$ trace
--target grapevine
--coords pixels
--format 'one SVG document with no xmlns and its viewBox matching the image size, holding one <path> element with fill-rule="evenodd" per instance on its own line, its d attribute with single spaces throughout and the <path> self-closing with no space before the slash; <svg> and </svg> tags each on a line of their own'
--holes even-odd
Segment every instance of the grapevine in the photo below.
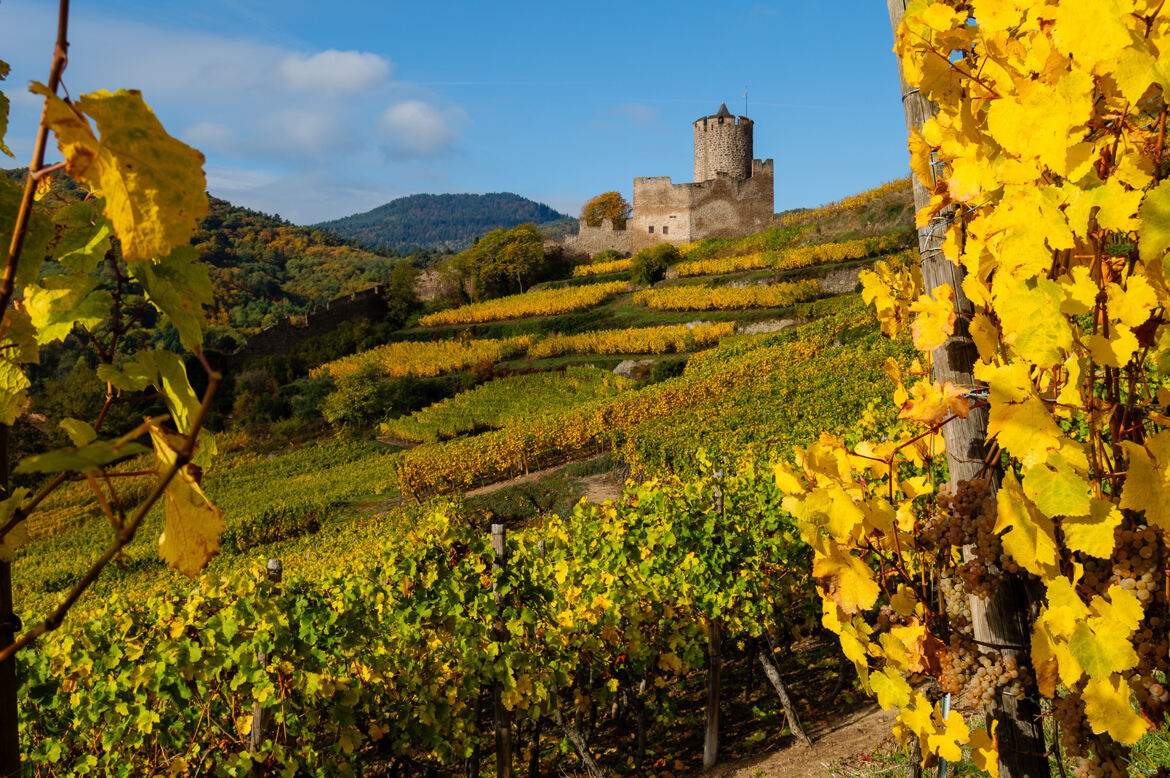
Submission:
<svg viewBox="0 0 1170 778">
<path fill-rule="evenodd" d="M 586 309 L 601 303 L 626 289 L 627 283 L 622 281 L 559 289 L 541 290 L 499 298 L 429 314 L 418 319 L 421 326 L 480 323 L 484 322 L 560 314 Z"/>
<path fill-rule="evenodd" d="M 883 440 L 849 446 L 828 436 L 798 453 L 795 469 L 779 473 L 813 555 L 828 627 L 838 632 L 863 681 L 885 707 L 898 709 L 897 735 L 907 744 L 916 739 L 926 762 L 958 759 L 965 743 L 978 766 L 996 776 L 1020 754 L 999 748 L 997 728 L 973 729 L 965 718 L 910 687 L 907 678 L 926 669 L 978 716 L 1015 726 L 1006 697 L 1046 697 L 1061 733 L 1058 744 L 1077 776 L 1125 776 L 1129 750 L 1166 712 L 1166 599 L 1168 462 L 1165 307 L 1170 301 L 1163 262 L 1170 243 L 1165 86 L 1170 15 L 1158 2 L 911 2 L 896 37 L 905 79 L 939 108 L 909 140 L 912 170 L 933 197 L 917 217 L 920 229 L 937 217 L 948 225 L 940 256 L 923 256 L 923 266 L 945 260 L 957 266 L 960 284 L 923 288 L 923 276 L 912 268 L 879 262 L 861 281 L 889 336 L 908 329 L 927 366 L 890 369 L 900 421 Z M 987 413 L 988 454 L 979 475 L 940 486 L 943 433 L 974 412 Z M 1024 645 L 989 645 L 974 634 L 972 613 L 1017 583 L 1037 599 L 1019 607 L 1031 632 Z M 935 354 L 945 355 L 969 329 L 976 385 L 960 386 L 927 378 Z M 950 450 L 952 464 L 971 453 Z M 888 616 L 869 623 L 873 608 Z"/>
</svg>

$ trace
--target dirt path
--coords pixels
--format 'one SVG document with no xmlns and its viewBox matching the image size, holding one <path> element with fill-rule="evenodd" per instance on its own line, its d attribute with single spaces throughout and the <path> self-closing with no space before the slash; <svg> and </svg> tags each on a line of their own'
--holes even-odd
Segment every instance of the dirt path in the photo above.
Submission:
<svg viewBox="0 0 1170 778">
<path fill-rule="evenodd" d="M 591 461 L 605 455 L 600 454 L 593 457 L 577 460 L 557 466 L 537 471 L 532 471 L 526 475 L 495 483 L 465 492 L 464 497 L 469 498 L 492 493 L 508 487 L 515 486 L 538 481 L 567 467 L 585 462 Z M 598 476 L 592 476 L 581 480 L 587 481 Z"/>
<path fill-rule="evenodd" d="M 709 774 L 714 778 L 825 778 L 832 776 L 839 778 L 859 778 L 870 774 L 869 768 L 874 750 L 888 747 L 892 744 L 891 727 L 896 713 L 884 711 L 876 705 L 869 705 L 846 717 L 816 726 L 810 734 L 814 739 L 814 746 L 810 749 L 798 743 L 764 756 L 747 759 L 717 767 Z"/>
</svg>

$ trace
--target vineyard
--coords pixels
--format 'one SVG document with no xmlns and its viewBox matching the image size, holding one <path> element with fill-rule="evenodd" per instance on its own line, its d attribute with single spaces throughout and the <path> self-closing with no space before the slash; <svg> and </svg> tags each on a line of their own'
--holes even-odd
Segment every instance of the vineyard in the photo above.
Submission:
<svg viewBox="0 0 1170 778">
<path fill-rule="evenodd" d="M 551 336 L 530 348 L 528 354 L 534 358 L 550 357 L 565 354 L 659 354 L 685 352 L 717 343 L 720 339 L 734 333 L 736 325 L 732 322 L 716 323 L 700 323 L 682 325 L 594 331 L 565 336 Z"/>
<path fill-rule="evenodd" d="M 726 286 L 717 287 L 696 285 L 676 286 L 637 292 L 633 297 L 634 303 L 664 310 L 694 311 L 715 310 L 738 310 L 750 308 L 783 308 L 815 297 L 820 294 L 820 286 L 816 280 L 803 280 L 795 282 L 740 287 Z"/>
<path fill-rule="evenodd" d="M 472 304 L 423 316 L 419 320 L 419 325 L 426 326 L 471 324 L 491 321 L 546 316 L 582 310 L 596 305 L 625 290 L 627 286 L 625 281 L 614 282 L 558 289 L 535 291 Z"/>
<path fill-rule="evenodd" d="M 609 274 L 629 270 L 632 266 L 633 260 L 628 258 L 575 266 L 572 275 L 575 277 L 582 277 Z"/>
<path fill-rule="evenodd" d="M 138 92 L 64 92 L 68 3 L 63 3 L 51 79 L 32 88 L 64 163 L 46 165 L 41 141 L 29 169 L 0 177 L 0 226 L 13 225 L 0 301 L 0 453 L 13 461 L 0 506 L 0 758 L 19 739 L 14 775 L 59 776 L 642 776 L 767 773 L 767 755 L 791 747 L 806 775 L 1170 778 L 1170 289 L 1169 8 L 1156 0 L 891 2 L 912 175 L 820 207 L 786 213 L 765 230 L 587 264 L 526 226 L 494 231 L 455 258 L 397 265 L 385 318 L 306 345 L 298 368 L 291 359 L 222 364 L 209 273 L 197 259 L 218 246 L 212 218 L 202 155 L 168 134 Z M 823 760 L 817 749 L 867 696 L 888 712 L 890 752 L 854 743 L 857 770 Z M 434 297 L 412 291 L 424 269 Z"/>
<path fill-rule="evenodd" d="M 311 371 L 311 377 L 328 376 L 335 379 L 367 371 L 377 375 L 397 377 L 406 376 L 436 376 L 483 362 L 496 362 L 522 353 L 535 341 L 530 335 L 505 339 L 455 340 L 414 342 L 408 341 L 393 343 L 325 364 Z"/>
<path fill-rule="evenodd" d="M 567 407 L 577 406 L 619 394 L 628 389 L 632 382 L 608 371 L 574 366 L 560 372 L 544 372 L 497 379 L 449 399 L 441 401 L 409 416 L 386 422 L 380 426 L 383 434 L 420 443 L 441 441 L 472 433 L 509 426 L 562 411 Z"/>
</svg>

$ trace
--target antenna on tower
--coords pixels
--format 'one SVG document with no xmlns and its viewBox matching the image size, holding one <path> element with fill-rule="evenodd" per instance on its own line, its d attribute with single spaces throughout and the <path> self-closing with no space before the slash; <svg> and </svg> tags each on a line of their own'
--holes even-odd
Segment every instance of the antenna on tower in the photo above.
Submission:
<svg viewBox="0 0 1170 778">
<path fill-rule="evenodd" d="M 748 88 L 745 86 L 744 98 L 745 102 L 745 108 L 744 115 L 747 116 L 748 114 Z"/>
</svg>

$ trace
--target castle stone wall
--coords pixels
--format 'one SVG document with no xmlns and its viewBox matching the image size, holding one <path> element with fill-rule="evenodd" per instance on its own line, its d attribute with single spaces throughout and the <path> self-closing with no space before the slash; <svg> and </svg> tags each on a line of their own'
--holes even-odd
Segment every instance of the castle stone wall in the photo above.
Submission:
<svg viewBox="0 0 1170 778">
<path fill-rule="evenodd" d="M 753 143 L 753 122 L 746 117 L 708 116 L 693 122 L 694 148 L 694 182 L 698 183 L 713 179 L 721 172 L 739 178 L 748 178 L 752 173 Z"/>
<path fill-rule="evenodd" d="M 257 333 L 248 339 L 244 345 L 230 356 L 232 362 L 237 365 L 254 358 L 284 353 L 304 340 L 331 332 L 346 320 L 354 322 L 366 319 L 378 319 L 385 315 L 385 306 L 379 287 L 375 286 L 331 301 L 310 311 L 307 315 L 288 318 Z"/>
<path fill-rule="evenodd" d="M 599 227 L 588 227 L 581 221 L 578 235 L 566 238 L 565 247 L 592 255 L 611 249 L 628 255 L 662 242 L 679 244 L 715 237 L 737 237 L 764 230 L 774 215 L 774 165 L 772 160 L 753 159 L 753 123 L 748 117 L 733 117 L 723 104 L 719 113 L 694 121 L 694 183 L 675 183 L 668 177 L 643 177 L 634 179 L 631 216 L 622 230 L 615 230 L 608 220 Z"/>
</svg>

